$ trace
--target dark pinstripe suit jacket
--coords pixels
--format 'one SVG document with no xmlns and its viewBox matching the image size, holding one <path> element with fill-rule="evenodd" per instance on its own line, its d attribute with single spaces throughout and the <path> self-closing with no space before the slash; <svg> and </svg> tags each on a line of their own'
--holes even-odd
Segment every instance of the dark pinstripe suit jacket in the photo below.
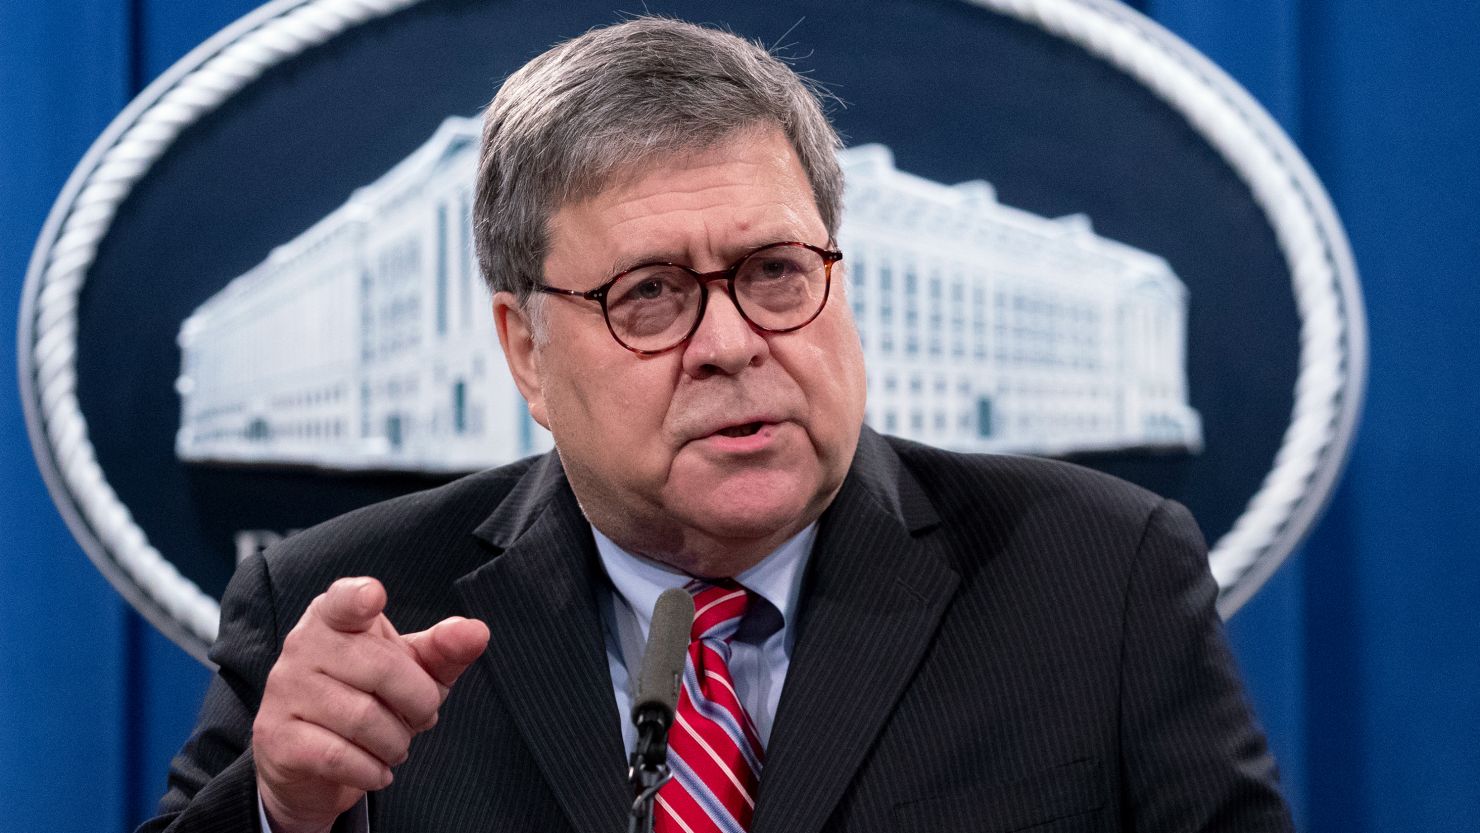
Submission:
<svg viewBox="0 0 1480 833">
<path fill-rule="evenodd" d="M 803 588 L 796 647 L 772 734 L 754 824 L 755 831 L 1093 831 L 1286 830 L 1290 826 L 1263 738 L 1254 726 L 1221 632 L 1200 534 L 1184 509 L 1132 486 L 1074 466 L 1021 458 L 958 455 L 865 432 L 850 474 L 822 522 Z M 358 511 L 295 536 L 261 558 L 244 562 L 223 600 L 221 636 L 211 656 L 220 666 L 191 740 L 174 762 L 169 790 L 148 830 L 252 831 L 257 815 L 248 731 L 267 676 L 284 636 L 313 597 L 340 575 L 374 574 L 388 586 L 392 622 L 408 633 L 455 613 L 484 619 L 493 631 L 488 651 L 454 687 L 438 726 L 418 738 L 392 786 L 370 798 L 373 831 L 625 831 L 625 763 L 594 594 L 607 592 L 591 534 L 554 455 L 470 476 L 445 487 Z"/>
</svg>

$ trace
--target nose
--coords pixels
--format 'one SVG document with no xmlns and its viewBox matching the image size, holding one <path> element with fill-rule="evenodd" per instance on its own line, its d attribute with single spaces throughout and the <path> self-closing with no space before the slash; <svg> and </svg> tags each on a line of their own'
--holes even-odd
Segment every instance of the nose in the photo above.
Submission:
<svg viewBox="0 0 1480 833">
<path fill-rule="evenodd" d="M 752 328 L 742 315 L 727 291 L 726 282 L 721 278 L 713 278 L 705 282 L 706 307 L 698 328 L 684 347 L 683 364 L 685 372 L 696 378 L 704 378 L 715 374 L 734 375 L 746 368 L 764 361 L 769 352 L 769 344 L 763 335 Z"/>
</svg>

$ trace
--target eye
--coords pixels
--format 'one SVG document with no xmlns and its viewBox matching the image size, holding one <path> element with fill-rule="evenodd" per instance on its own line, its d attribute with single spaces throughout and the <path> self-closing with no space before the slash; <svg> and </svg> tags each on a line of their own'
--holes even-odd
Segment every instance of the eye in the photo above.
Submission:
<svg viewBox="0 0 1480 833">
<path fill-rule="evenodd" d="M 646 267 L 627 274 L 613 286 L 608 297 L 608 304 L 612 306 L 624 304 L 649 304 L 691 293 L 694 282 L 682 271 L 668 267 Z"/>
<path fill-rule="evenodd" d="M 753 259 L 747 266 L 751 278 L 757 280 L 777 280 L 796 276 L 802 271 L 795 259 L 785 254 L 773 254 L 767 253 Z"/>
<path fill-rule="evenodd" d="M 633 299 L 655 299 L 661 296 L 666 290 L 665 283 L 655 278 L 650 278 L 637 285 L 628 293 L 627 297 Z"/>
</svg>

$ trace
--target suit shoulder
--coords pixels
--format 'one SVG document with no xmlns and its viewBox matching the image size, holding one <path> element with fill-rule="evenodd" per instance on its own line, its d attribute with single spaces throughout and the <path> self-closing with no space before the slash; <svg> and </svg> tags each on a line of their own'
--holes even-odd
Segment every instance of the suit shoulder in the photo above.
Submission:
<svg viewBox="0 0 1480 833">
<path fill-rule="evenodd" d="M 891 437 L 889 443 L 948 527 L 978 539 L 1027 536 L 1050 548 L 1134 551 L 1154 512 L 1166 501 L 1155 493 L 1110 475 L 1070 463 L 1026 456 L 953 452 Z"/>
<path fill-rule="evenodd" d="M 967 501 L 989 497 L 1019 501 L 1059 500 L 1084 504 L 1103 509 L 1125 506 L 1136 512 L 1147 512 L 1163 500 L 1158 494 L 1121 479 L 1074 463 L 1020 455 L 953 452 L 890 436 L 888 441 L 908 470 L 927 490 L 948 500 Z"/>
<path fill-rule="evenodd" d="M 970 582 L 982 571 L 989 571 L 994 578 L 982 586 L 1008 587 L 1043 600 L 1075 599 L 1076 603 L 1108 612 L 1117 608 L 1143 554 L 1158 560 L 1158 570 L 1173 561 L 1206 572 L 1206 550 L 1196 524 L 1184 508 L 1139 486 L 1075 464 L 1022 456 L 956 453 L 889 438 L 902 466 L 936 512 L 940 522 L 933 529 L 951 566 Z"/>
<path fill-rule="evenodd" d="M 371 574 L 389 583 L 420 582 L 443 574 L 449 581 L 476 567 L 488 555 L 473 539 L 472 532 L 492 513 L 539 458 L 529 458 L 498 468 L 482 471 L 434 488 L 415 492 L 352 511 L 292 535 L 263 554 L 276 591 L 291 593 L 300 588 L 311 597 L 324 589 L 336 577 Z"/>
</svg>

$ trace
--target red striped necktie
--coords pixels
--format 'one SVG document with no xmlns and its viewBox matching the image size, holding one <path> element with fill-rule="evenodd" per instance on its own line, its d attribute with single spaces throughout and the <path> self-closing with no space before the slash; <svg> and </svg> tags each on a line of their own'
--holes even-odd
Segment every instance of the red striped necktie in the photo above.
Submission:
<svg viewBox="0 0 1480 833">
<path fill-rule="evenodd" d="M 674 777 L 657 793 L 654 833 L 741 833 L 750 829 L 763 759 L 763 748 L 751 719 L 739 700 L 728 668 L 730 641 L 750 603 L 751 593 L 731 580 L 714 583 L 691 582 L 687 589 L 695 596 L 696 612 L 674 726 L 670 729 L 668 763 Z"/>
</svg>

